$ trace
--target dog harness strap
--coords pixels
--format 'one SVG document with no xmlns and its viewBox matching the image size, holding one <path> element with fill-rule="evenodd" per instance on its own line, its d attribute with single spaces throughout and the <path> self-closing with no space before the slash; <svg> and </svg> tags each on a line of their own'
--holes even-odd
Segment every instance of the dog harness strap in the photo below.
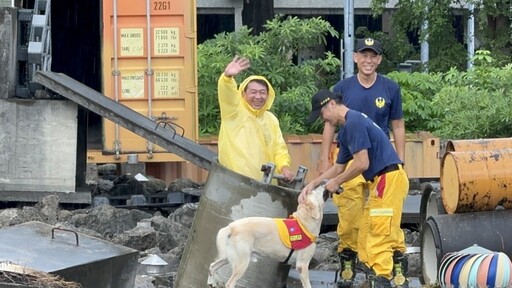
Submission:
<svg viewBox="0 0 512 288">
<path fill-rule="evenodd" d="M 285 264 L 289 263 L 288 262 L 295 250 L 293 249 L 291 249 L 287 258 L 281 263 Z"/>
</svg>

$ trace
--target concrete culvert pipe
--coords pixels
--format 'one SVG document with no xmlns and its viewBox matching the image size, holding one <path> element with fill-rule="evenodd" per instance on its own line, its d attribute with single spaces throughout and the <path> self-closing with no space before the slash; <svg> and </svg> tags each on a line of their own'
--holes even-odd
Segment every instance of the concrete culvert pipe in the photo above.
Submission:
<svg viewBox="0 0 512 288">
<path fill-rule="evenodd" d="M 440 266 L 443 256 L 451 252 L 456 252 L 476 244 L 492 251 L 505 253 L 508 257 L 512 256 L 512 217 L 512 210 L 502 210 L 498 211 L 490 211 L 469 213 L 437 215 L 431 216 L 427 219 L 422 227 L 421 234 L 421 248 L 420 256 L 422 267 L 422 275 L 421 279 L 423 284 L 430 285 L 437 283 L 438 270 Z"/>
<path fill-rule="evenodd" d="M 216 242 L 217 232 L 223 227 L 235 220 L 247 217 L 258 216 L 281 218 L 286 218 L 296 210 L 299 191 L 263 183 L 232 171 L 214 161 L 212 161 L 208 176 L 191 229 L 180 263 L 174 287 L 185 288 L 207 287 L 207 282 L 210 264 L 214 261 L 217 255 Z M 278 261 L 268 258 L 260 257 L 257 263 L 251 263 L 245 274 L 237 283 L 237 287 L 243 288 L 266 287 L 275 287 L 280 288 L 285 286 L 290 265 L 282 265 Z M 231 273 L 230 265 L 225 265 L 217 273 L 226 283 Z"/>
<path fill-rule="evenodd" d="M 441 196 L 440 183 L 436 181 L 429 182 L 421 183 L 421 195 L 420 212 L 420 227 L 425 222 L 428 217 L 435 215 L 439 215 L 446 214 L 446 211 L 443 206 Z"/>
</svg>

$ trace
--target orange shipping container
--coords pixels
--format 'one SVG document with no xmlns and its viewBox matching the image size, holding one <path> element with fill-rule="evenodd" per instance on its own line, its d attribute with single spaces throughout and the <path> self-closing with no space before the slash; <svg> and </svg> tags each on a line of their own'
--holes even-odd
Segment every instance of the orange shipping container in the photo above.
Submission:
<svg viewBox="0 0 512 288">
<path fill-rule="evenodd" d="M 197 102 L 196 31 L 196 1 L 163 1 L 151 0 L 141 1 L 109 0 L 103 2 L 102 84 L 103 94 L 154 120 L 156 126 L 158 122 L 177 133 L 195 141 L 198 137 Z M 103 120 L 103 148 L 101 152 L 89 152 L 89 159 L 94 159 L 94 162 L 113 162 L 124 161 L 127 154 L 138 154 L 138 161 L 145 162 L 181 161 L 184 160 L 108 120 Z"/>
</svg>

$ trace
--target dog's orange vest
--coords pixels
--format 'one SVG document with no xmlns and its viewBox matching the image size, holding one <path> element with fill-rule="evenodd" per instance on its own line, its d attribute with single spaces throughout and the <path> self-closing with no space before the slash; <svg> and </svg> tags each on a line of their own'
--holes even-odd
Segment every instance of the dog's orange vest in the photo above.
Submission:
<svg viewBox="0 0 512 288">
<path fill-rule="evenodd" d="M 316 237 L 301 225 L 300 221 L 294 218 L 283 219 L 281 218 L 274 219 L 278 229 L 281 240 L 285 246 L 291 249 L 297 250 L 305 248 L 316 241 Z"/>
</svg>

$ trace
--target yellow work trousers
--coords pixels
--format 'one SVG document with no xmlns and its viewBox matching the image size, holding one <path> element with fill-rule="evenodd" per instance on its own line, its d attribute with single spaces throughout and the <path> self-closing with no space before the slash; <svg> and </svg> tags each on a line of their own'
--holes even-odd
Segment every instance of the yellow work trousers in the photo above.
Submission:
<svg viewBox="0 0 512 288">
<path fill-rule="evenodd" d="M 344 192 L 340 194 L 333 194 L 333 204 L 338 207 L 338 216 L 339 220 L 337 228 L 337 232 L 339 240 L 338 253 L 342 251 L 344 248 L 348 248 L 354 251 L 358 252 L 358 236 L 361 219 L 363 215 L 365 196 L 364 190 L 366 186 L 366 182 L 361 174 L 353 179 L 342 184 Z M 353 162 L 350 160 L 347 167 Z"/>
<path fill-rule="evenodd" d="M 405 239 L 404 234 L 401 228 L 401 217 L 404 203 L 408 193 L 409 187 L 408 177 L 405 171 L 400 164 L 400 169 L 375 177 L 373 181 L 369 183 L 369 196 L 365 206 L 362 219 L 360 224 L 358 252 L 359 259 L 373 270 L 377 275 L 386 277 L 388 279 L 392 279 L 393 259 L 393 251 L 398 250 L 405 253 Z"/>
</svg>

